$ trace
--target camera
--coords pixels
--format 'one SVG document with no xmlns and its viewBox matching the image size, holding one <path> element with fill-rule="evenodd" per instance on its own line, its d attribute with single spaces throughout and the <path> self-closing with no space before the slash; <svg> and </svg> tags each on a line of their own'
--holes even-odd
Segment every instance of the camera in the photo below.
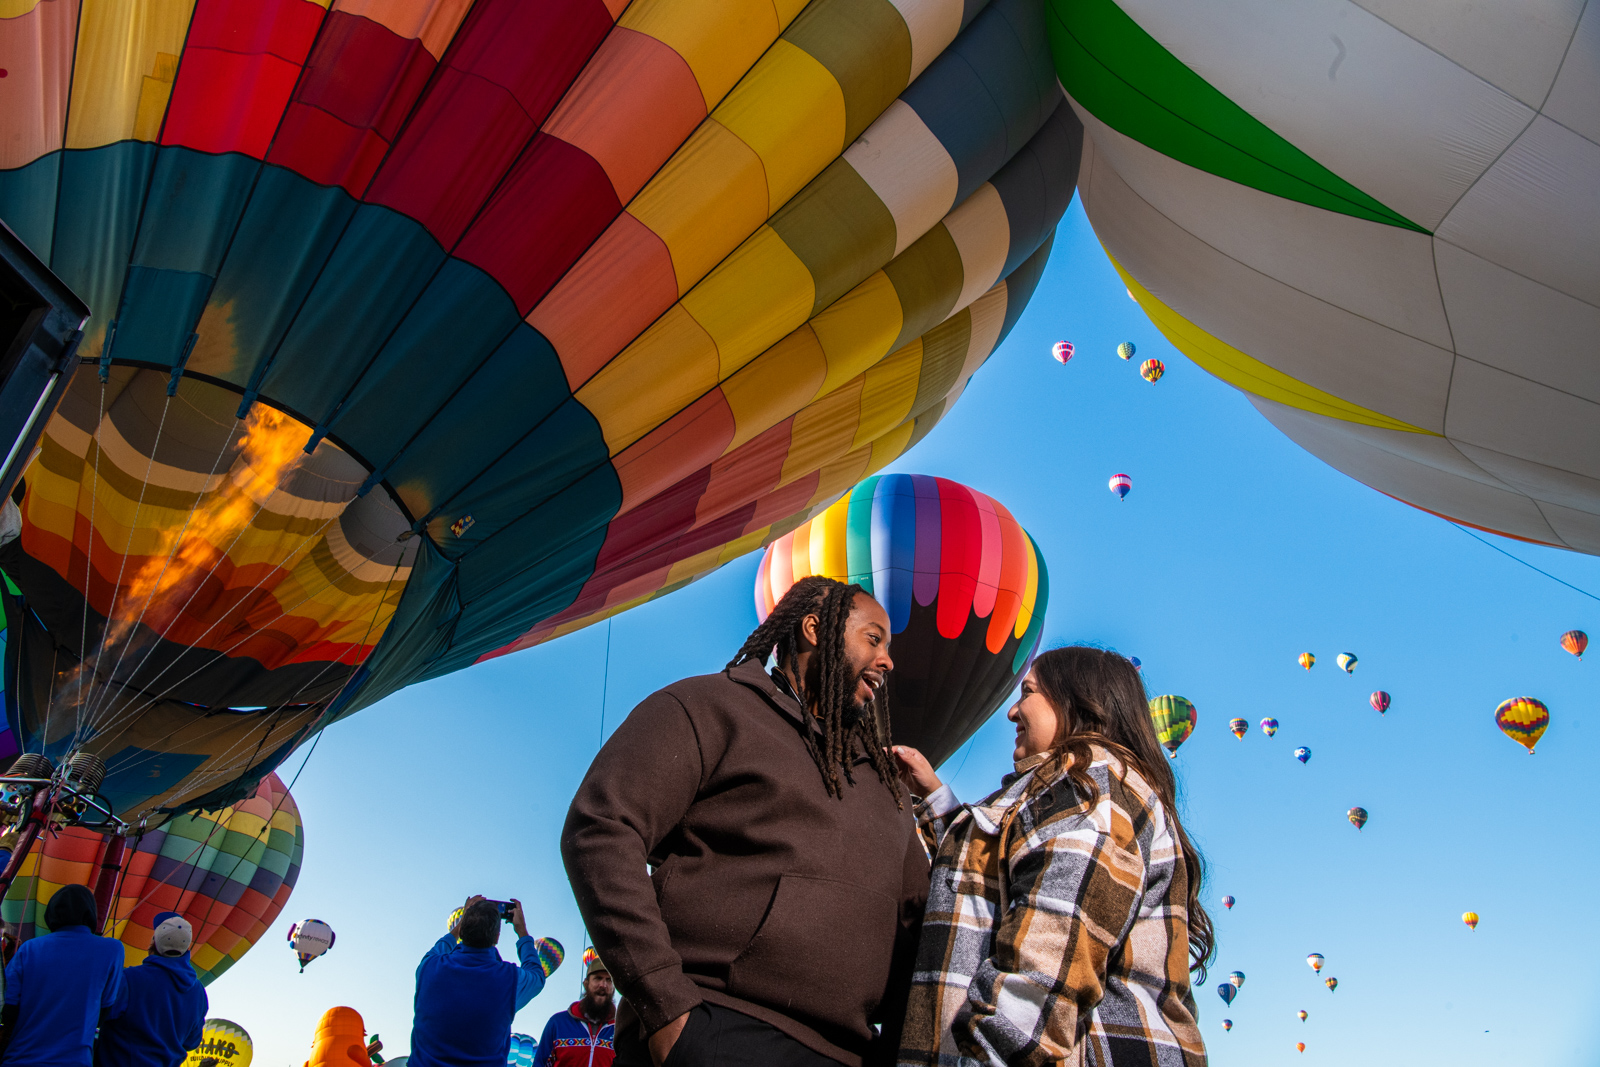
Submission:
<svg viewBox="0 0 1600 1067">
<path fill-rule="evenodd" d="M 504 921 L 508 922 L 512 921 L 516 906 L 514 903 L 507 901 L 490 901 L 497 906 L 499 918 Z"/>
</svg>

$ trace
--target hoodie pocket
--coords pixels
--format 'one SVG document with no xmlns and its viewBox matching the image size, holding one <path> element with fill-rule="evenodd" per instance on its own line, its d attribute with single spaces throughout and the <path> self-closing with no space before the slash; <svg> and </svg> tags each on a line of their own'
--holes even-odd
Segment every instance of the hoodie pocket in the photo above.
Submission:
<svg viewBox="0 0 1600 1067">
<path fill-rule="evenodd" d="M 798 1017 L 861 1032 L 880 1001 L 888 981 L 898 927 L 897 902 L 889 896 L 848 882 L 786 873 L 780 879 L 767 914 L 749 943 L 729 967 L 728 993 Z"/>
</svg>

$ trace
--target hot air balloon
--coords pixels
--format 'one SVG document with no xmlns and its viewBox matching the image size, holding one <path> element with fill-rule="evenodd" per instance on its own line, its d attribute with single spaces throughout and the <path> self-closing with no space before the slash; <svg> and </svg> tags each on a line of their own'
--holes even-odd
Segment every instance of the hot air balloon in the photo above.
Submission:
<svg viewBox="0 0 1600 1067">
<path fill-rule="evenodd" d="M 1224 1000 L 1225 1004 L 1230 1004 L 1237 994 L 1238 990 L 1236 986 L 1229 982 L 1222 982 L 1217 988 L 1218 995 Z"/>
<path fill-rule="evenodd" d="M 1307 763 L 1312 754 L 1310 748 L 1302 746 L 1295 749 L 1293 754 L 1296 759 L 1303 764 Z"/>
<path fill-rule="evenodd" d="M 109 931 L 122 941 L 127 965 L 138 965 L 148 952 L 156 915 L 169 910 L 181 913 L 195 930 L 190 958 L 201 981 L 208 984 L 227 970 L 260 939 L 285 906 L 297 881 L 304 847 L 304 832 L 296 803 L 276 774 L 268 774 L 249 797 L 221 811 L 176 816 L 130 841 L 119 856 L 115 840 L 85 827 L 71 827 L 43 836 L 23 862 L 0 907 L 0 917 L 24 940 L 47 931 L 42 924 L 47 901 L 66 883 L 86 884 L 92 888 L 120 863 L 120 880 L 104 883 Z"/>
<path fill-rule="evenodd" d="M 1167 338 L 1203 368 L 1239 389 L 1279 429 L 1345 473 L 1421 509 L 1519 538 L 1600 553 L 1600 449 L 1590 447 L 1595 294 L 1600 286 L 1593 250 L 1600 246 L 1600 153 L 1600 92 L 1593 91 L 1592 14 L 1572 3 L 1535 22 L 1512 0 L 1482 5 L 1387 4 L 1379 16 L 1358 5 L 1232 4 L 1198 19 L 1189 5 L 1049 1 L 1057 74 L 1087 128 L 1081 177 L 1083 209 L 1124 284 Z"/>
<path fill-rule="evenodd" d="M 1479 917 L 1477 913 L 1471 911 L 1467 911 L 1462 914 L 1462 922 L 1467 925 L 1470 929 L 1474 931 L 1479 922 Z"/>
<path fill-rule="evenodd" d="M 1034 0 L 887 8 L 866 23 L 853 3 L 785 5 L 756 18 L 737 5 L 528 4 L 516 0 L 339 7 L 295 0 L 262 5 L 124 5 L 84 19 L 26 0 L 0 20 L 0 216 L 91 308 L 75 377 L 25 474 L 22 533 L 0 560 L 29 606 L 14 635 L 18 742 L 55 758 L 80 747 L 113 763 L 107 791 L 122 816 L 233 800 L 319 728 L 408 684 L 560 636 L 671 590 L 785 534 L 923 438 L 1016 320 L 1039 278 L 1078 169 L 1082 127 L 1057 90 L 1043 12 Z"/>
<path fill-rule="evenodd" d="M 1307 1021 L 1308 1016 L 1308 1012 L 1303 1009 L 1297 1012 L 1298 1018 L 1303 1022 Z"/>
<path fill-rule="evenodd" d="M 311 919 L 292 925 L 289 930 L 287 940 L 299 959 L 301 973 L 305 965 L 326 953 L 334 944 L 335 934 L 330 926 L 321 920 Z"/>
<path fill-rule="evenodd" d="M 1116 351 L 1117 356 L 1124 360 L 1129 360 L 1135 355 L 1137 350 L 1135 344 L 1131 342 L 1122 342 L 1117 346 Z"/>
<path fill-rule="evenodd" d="M 1535 746 L 1549 725 L 1549 712 L 1546 705 L 1533 697 L 1515 697 L 1502 702 L 1497 708 L 1495 714 L 1495 723 L 1503 733 L 1526 748 L 1531 756 L 1534 752 Z"/>
<path fill-rule="evenodd" d="M 1142 671 L 1142 661 L 1136 655 L 1128 658 L 1137 671 Z"/>
<path fill-rule="evenodd" d="M 1231 1031 L 1233 1024 L 1232 1019 L 1222 1019 L 1222 1025 L 1225 1031 Z"/>
<path fill-rule="evenodd" d="M 1140 365 L 1139 372 L 1142 378 L 1153 384 L 1159 381 L 1164 374 L 1165 370 L 1164 364 L 1161 360 L 1152 358 L 1146 360 Z"/>
<path fill-rule="evenodd" d="M 1348 821 L 1360 831 L 1368 820 L 1368 814 L 1365 808 L 1357 806 L 1349 809 L 1347 813 Z"/>
<path fill-rule="evenodd" d="M 1070 341 L 1057 341 L 1052 348 L 1052 356 L 1058 363 L 1065 364 L 1069 362 L 1074 355 L 1075 347 Z"/>
<path fill-rule="evenodd" d="M 919 475 L 897 474 L 866 478 L 835 505 L 776 541 L 762 558 L 754 585 L 757 614 L 763 620 L 794 582 L 813 573 L 860 584 L 882 603 L 890 617 L 895 665 L 888 691 L 894 742 L 918 747 L 936 766 L 959 748 L 1015 688 L 1039 642 L 1048 596 L 1048 574 L 1036 544 L 1000 502 L 952 481 Z"/>
<path fill-rule="evenodd" d="M 1234 897 L 1230 895 L 1226 895 L 1220 899 L 1225 909 L 1231 910 L 1236 902 Z"/>
<path fill-rule="evenodd" d="M 1353 673 L 1358 661 L 1357 657 L 1351 653 L 1340 653 L 1336 658 L 1336 663 L 1346 674 Z"/>
<path fill-rule="evenodd" d="M 1381 714 L 1385 713 L 1389 707 L 1391 702 L 1390 694 L 1385 691 L 1379 691 L 1373 692 L 1369 698 L 1369 702 L 1372 707 Z"/>
<path fill-rule="evenodd" d="M 186 1054 L 183 1067 L 204 1067 L 203 1061 L 209 1059 L 213 1061 L 213 1067 L 250 1067 L 253 1057 L 253 1043 L 247 1031 L 237 1024 L 225 1019 L 205 1019 L 203 1026 L 201 1044 Z"/>
<path fill-rule="evenodd" d="M 355 1009 L 342 1006 L 332 1008 L 325 1012 L 319 1021 L 314 1037 L 311 1054 L 305 1062 L 305 1067 L 371 1067 L 371 1061 L 366 1049 L 367 1045 L 363 1019 Z"/>
<path fill-rule="evenodd" d="M 1240 971 L 1235 971 L 1230 973 L 1228 981 L 1237 988 L 1242 988 L 1246 977 L 1244 973 Z"/>
<path fill-rule="evenodd" d="M 1112 476 L 1109 482 L 1109 489 L 1118 495 L 1119 499 L 1125 499 L 1131 490 L 1132 482 L 1130 477 L 1123 472 Z"/>
<path fill-rule="evenodd" d="M 1170 758 L 1174 758 L 1178 749 L 1191 734 L 1197 721 L 1197 711 L 1194 705 L 1184 697 L 1173 695 L 1162 695 L 1152 699 L 1149 704 L 1158 739 L 1168 751 Z"/>
<path fill-rule="evenodd" d="M 1561 647 L 1573 655 L 1581 659 L 1588 643 L 1586 632 L 1579 630 L 1570 630 L 1563 634 L 1560 639 Z"/>
<path fill-rule="evenodd" d="M 531 1035 L 513 1033 L 511 1037 L 507 1062 L 508 1067 L 533 1067 L 534 1060 L 539 1042 L 538 1038 Z"/>
<path fill-rule="evenodd" d="M 1295 1046 L 1298 1052 L 1303 1053 L 1306 1046 L 1304 1042 L 1297 1042 Z"/>
<path fill-rule="evenodd" d="M 1323 954 L 1313 953 L 1307 956 L 1306 960 L 1309 966 L 1316 972 L 1320 972 L 1324 964 L 1324 958 Z"/>
<path fill-rule="evenodd" d="M 1280 726 L 1276 718 L 1268 717 L 1262 719 L 1259 724 L 1263 732 L 1269 737 L 1274 736 Z"/>
<path fill-rule="evenodd" d="M 1237 738 L 1243 739 L 1249 728 L 1249 724 L 1248 720 L 1241 718 L 1233 718 L 1229 724 L 1229 728 Z"/>
<path fill-rule="evenodd" d="M 1330 977 L 1326 979 L 1324 984 L 1329 988 L 1330 992 L 1335 992 L 1338 984 L 1338 978 Z"/>
<path fill-rule="evenodd" d="M 1309 652 L 1303 652 L 1298 657 L 1298 661 L 1301 666 L 1308 671 L 1312 668 L 1316 660 L 1315 655 Z"/>
</svg>

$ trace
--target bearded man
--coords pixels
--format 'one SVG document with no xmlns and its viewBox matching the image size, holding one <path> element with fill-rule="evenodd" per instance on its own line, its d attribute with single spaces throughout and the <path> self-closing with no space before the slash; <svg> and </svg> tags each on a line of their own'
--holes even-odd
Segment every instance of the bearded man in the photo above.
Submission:
<svg viewBox="0 0 1600 1067">
<path fill-rule="evenodd" d="M 889 620 L 883 608 L 860 587 L 813 576 L 796 583 L 720 674 L 685 679 L 653 694 L 638 705 L 602 748 L 571 805 L 562 836 L 562 855 L 584 920 L 624 999 L 617 1016 L 615 1067 L 697 1067 L 755 1063 L 777 1067 L 858 1067 L 894 1056 L 927 888 L 928 863 L 889 756 L 884 684 L 891 669 Z"/>
</svg>

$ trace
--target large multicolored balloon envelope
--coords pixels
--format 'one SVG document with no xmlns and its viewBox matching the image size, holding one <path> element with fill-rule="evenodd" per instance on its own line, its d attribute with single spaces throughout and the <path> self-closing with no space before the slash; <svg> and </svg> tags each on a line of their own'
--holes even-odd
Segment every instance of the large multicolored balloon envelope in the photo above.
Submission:
<svg viewBox="0 0 1600 1067">
<path fill-rule="evenodd" d="M 1336 658 L 1336 662 L 1341 670 L 1348 674 L 1352 673 L 1357 665 L 1358 661 L 1358 657 L 1352 653 L 1340 653 Z"/>
<path fill-rule="evenodd" d="M 1372 708 L 1381 714 L 1386 713 L 1391 703 L 1391 698 L 1388 692 L 1379 690 L 1372 693 L 1369 698 L 1369 703 Z"/>
<path fill-rule="evenodd" d="M 1477 913 L 1470 911 L 1466 911 L 1461 916 L 1462 922 L 1469 927 L 1473 931 L 1479 923 L 1480 919 Z"/>
<path fill-rule="evenodd" d="M 109 761 L 134 748 L 153 756 L 108 789 L 121 815 L 230 802 L 318 728 L 407 685 L 560 636 L 682 586 L 790 531 L 923 439 L 1016 321 L 1037 283 L 1078 172 L 1083 128 L 1057 87 L 1040 0 L 784 3 L 469 0 L 5 1 L 0 26 L 0 218 L 91 307 L 78 374 L 27 472 L 21 537 L 0 561 L 28 601 L 12 618 L 21 748 L 57 758 L 78 746 Z"/>
<path fill-rule="evenodd" d="M 1141 377 L 1152 384 L 1157 383 L 1165 374 L 1165 365 L 1160 359 L 1146 359 L 1140 366 L 1139 371 Z"/>
<path fill-rule="evenodd" d="M 1238 992 L 1238 988 L 1230 982 L 1223 982 L 1218 985 L 1217 990 L 1218 995 L 1223 999 L 1225 1004 L 1230 1004 Z"/>
<path fill-rule="evenodd" d="M 1197 708 L 1184 697 L 1175 695 L 1161 695 L 1149 700 L 1150 711 L 1159 742 L 1169 751 L 1169 758 L 1175 758 L 1177 750 L 1192 733 L 1197 721 Z"/>
<path fill-rule="evenodd" d="M 1279 728 L 1279 721 L 1272 717 L 1266 717 L 1261 720 L 1259 725 L 1266 736 L 1271 737 L 1275 735 Z"/>
<path fill-rule="evenodd" d="M 534 1067 L 534 1059 L 538 1049 L 539 1039 L 531 1035 L 512 1033 L 507 1058 L 507 1067 Z"/>
<path fill-rule="evenodd" d="M 1530 755 L 1534 754 L 1535 746 L 1549 725 L 1550 717 L 1548 707 L 1537 699 L 1530 697 L 1515 697 L 1502 702 L 1497 708 L 1494 717 L 1496 725 L 1504 734 L 1525 747 Z"/>
<path fill-rule="evenodd" d="M 164 911 L 179 911 L 195 930 L 191 958 L 201 981 L 208 984 L 231 967 L 263 935 L 285 906 L 298 879 L 304 847 L 304 831 L 295 801 L 276 774 L 268 774 L 248 798 L 220 811 L 175 816 L 127 843 L 123 872 L 111 904 L 109 933 L 122 941 L 127 965 L 136 965 L 147 955 L 156 915 Z M 24 940 L 47 931 L 42 920 L 49 900 L 63 885 L 76 883 L 93 887 L 109 840 L 86 828 L 67 828 L 45 838 L 29 854 L 0 906 L 0 917 Z"/>
<path fill-rule="evenodd" d="M 1315 655 L 1309 652 L 1302 652 L 1297 659 L 1298 663 L 1305 669 L 1309 671 L 1314 665 L 1316 661 Z"/>
<path fill-rule="evenodd" d="M 1367 810 L 1358 806 L 1350 808 L 1347 813 L 1347 820 L 1359 830 L 1360 832 L 1368 820 L 1369 816 Z"/>
<path fill-rule="evenodd" d="M 1248 720 L 1236 717 L 1230 720 L 1229 725 L 1229 729 L 1236 737 L 1242 740 L 1249 729 L 1249 724 Z"/>
<path fill-rule="evenodd" d="M 888 690 L 894 741 L 919 748 L 936 766 L 951 755 L 1011 694 L 1038 646 L 1048 600 L 1048 570 L 1035 542 L 1000 502 L 956 482 L 922 475 L 898 474 L 867 478 L 826 511 L 771 544 L 760 562 L 755 583 L 756 614 L 763 620 L 796 580 L 815 574 L 859 584 L 882 604 L 890 617 L 893 661 Z"/>
<path fill-rule="evenodd" d="M 1119 473 L 1112 476 L 1109 482 L 1109 489 L 1118 495 L 1119 500 L 1125 499 L 1131 490 L 1132 484 L 1131 477 L 1124 473 Z"/>
<path fill-rule="evenodd" d="M 1588 643 L 1588 638 L 1586 632 L 1579 630 L 1569 630 L 1561 636 L 1560 643 L 1562 648 L 1571 654 L 1581 659 Z"/>
<path fill-rule="evenodd" d="M 253 1042 L 247 1031 L 236 1023 L 221 1018 L 205 1019 L 203 1026 L 201 1044 L 188 1052 L 183 1062 L 183 1067 L 206 1067 L 205 1061 L 209 1059 L 212 1067 L 249 1067 L 253 1059 Z"/>
<path fill-rule="evenodd" d="M 1165 336 L 1205 370 L 1238 388 L 1265 417 L 1304 447 L 1352 477 L 1424 510 L 1523 539 L 1600 553 L 1600 448 L 1595 445 L 1594 341 L 1600 278 L 1600 114 L 1593 5 L 1339 0 L 1288 4 L 1262 0 L 1204 5 L 1116 0 L 1047 0 L 1059 81 L 1087 127 L 1080 189 L 1086 215 L 1126 287 Z"/>
<path fill-rule="evenodd" d="M 1071 360 L 1075 352 L 1075 347 L 1072 342 L 1064 341 L 1057 341 L 1052 348 L 1052 357 L 1059 363 L 1064 365 Z"/>
</svg>

